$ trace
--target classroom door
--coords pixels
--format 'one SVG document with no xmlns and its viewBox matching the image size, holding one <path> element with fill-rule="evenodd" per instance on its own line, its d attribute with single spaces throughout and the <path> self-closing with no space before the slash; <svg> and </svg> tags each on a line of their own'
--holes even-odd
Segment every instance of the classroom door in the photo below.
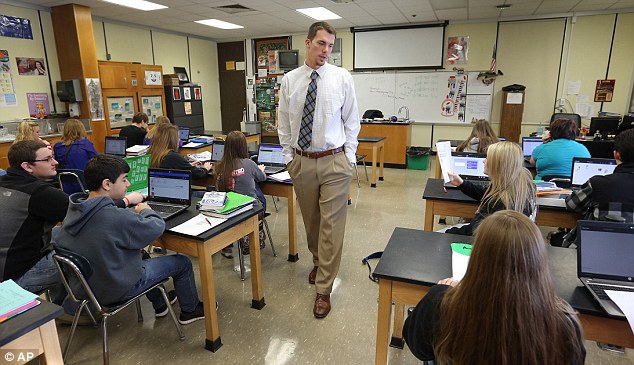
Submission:
<svg viewBox="0 0 634 365">
<path fill-rule="evenodd" d="M 218 43 L 218 60 L 222 123 L 222 131 L 240 130 L 240 123 L 243 117 L 243 111 L 246 107 L 246 91 L 245 70 L 236 70 L 236 62 L 245 62 L 245 48 L 244 41 Z"/>
</svg>

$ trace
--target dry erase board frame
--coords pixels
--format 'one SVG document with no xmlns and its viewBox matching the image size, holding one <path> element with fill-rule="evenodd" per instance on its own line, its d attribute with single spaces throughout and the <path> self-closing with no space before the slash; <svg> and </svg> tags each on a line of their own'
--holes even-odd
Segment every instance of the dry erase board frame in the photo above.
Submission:
<svg viewBox="0 0 634 365">
<path fill-rule="evenodd" d="M 359 113 L 361 115 L 368 109 L 380 109 L 386 117 L 397 114 L 398 109 L 402 106 L 408 106 L 410 114 L 410 119 L 419 122 L 442 123 L 469 123 L 474 119 L 490 119 L 493 96 L 493 84 L 485 85 L 477 78 L 479 71 L 472 71 L 466 72 L 462 75 L 455 71 L 411 72 L 398 72 L 391 71 L 379 73 L 353 73 Z M 399 116 L 404 117 L 403 113 Z"/>
</svg>

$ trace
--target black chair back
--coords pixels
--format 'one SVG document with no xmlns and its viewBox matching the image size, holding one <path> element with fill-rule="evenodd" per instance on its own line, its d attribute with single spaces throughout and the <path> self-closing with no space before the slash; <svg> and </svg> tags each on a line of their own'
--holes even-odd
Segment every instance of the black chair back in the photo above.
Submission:
<svg viewBox="0 0 634 365">
<path fill-rule="evenodd" d="M 77 192 L 86 192 L 86 185 L 83 171 L 78 169 L 57 169 L 58 174 L 57 177 L 59 184 L 61 190 L 70 195 Z"/>
<path fill-rule="evenodd" d="M 575 122 L 578 130 L 581 128 L 581 117 L 579 114 L 571 113 L 555 113 L 551 116 L 550 123 L 551 124 L 556 120 L 562 118 L 569 119 Z"/>
</svg>

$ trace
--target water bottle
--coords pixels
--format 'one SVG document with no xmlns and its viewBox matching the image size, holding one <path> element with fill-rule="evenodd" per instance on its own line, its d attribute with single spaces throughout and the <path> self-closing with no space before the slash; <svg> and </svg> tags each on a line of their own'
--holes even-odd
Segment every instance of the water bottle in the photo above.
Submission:
<svg viewBox="0 0 634 365">
<path fill-rule="evenodd" d="M 241 124 L 240 122 L 240 127 L 242 132 L 246 132 L 246 125 L 247 119 L 246 112 L 246 108 L 243 108 L 243 114 Z"/>
</svg>

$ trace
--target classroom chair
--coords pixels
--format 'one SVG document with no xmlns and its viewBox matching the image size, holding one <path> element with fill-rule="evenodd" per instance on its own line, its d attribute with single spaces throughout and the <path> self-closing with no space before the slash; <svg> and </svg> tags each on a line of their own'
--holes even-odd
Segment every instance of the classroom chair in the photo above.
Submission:
<svg viewBox="0 0 634 365">
<path fill-rule="evenodd" d="M 267 240 L 269 241 L 274 257 L 278 257 L 277 256 L 276 252 L 272 238 L 266 218 L 271 215 L 269 214 L 271 213 L 265 212 L 262 220 L 266 231 L 267 236 Z M 238 252 L 240 272 L 241 281 L 245 281 L 245 270 L 244 257 L 242 253 L 241 240 L 238 240 L 237 245 L 238 243 L 238 248 L 237 252 Z"/>
<path fill-rule="evenodd" d="M 366 179 L 369 183 L 369 180 L 366 163 L 365 162 L 366 155 L 355 155 L 356 159 L 356 162 L 354 166 L 357 180 L 358 188 L 360 188 L 360 180 L 357 166 L 360 161 L 363 164 L 365 172 Z"/>
<path fill-rule="evenodd" d="M 70 334 L 64 348 L 63 357 L 65 364 L 68 360 L 68 353 L 77 325 L 81 312 L 85 309 L 95 325 L 98 325 L 88 306 L 89 304 L 96 308 L 98 314 L 102 316 L 101 322 L 103 346 L 103 364 L 109 365 L 109 355 L 107 329 L 108 318 L 116 314 L 131 304 L 136 303 L 138 319 L 139 323 L 143 321 L 139 298 L 151 290 L 157 288 L 161 293 L 166 304 L 170 315 L 176 327 L 180 341 L 184 340 L 185 336 L 174 312 L 169 299 L 163 285 L 167 279 L 160 282 L 127 301 L 107 306 L 102 305 L 96 298 L 93 291 L 88 282 L 93 272 L 90 262 L 84 257 L 71 251 L 59 247 L 55 247 L 54 261 L 62 279 L 63 284 L 72 300 L 81 304 L 75 312 Z"/>
<path fill-rule="evenodd" d="M 83 171 L 78 169 L 58 169 L 57 172 L 58 172 L 57 177 L 60 189 L 69 195 L 77 192 L 86 191 L 86 185 L 84 177 Z"/>
<path fill-rule="evenodd" d="M 581 128 L 581 117 L 579 114 L 571 113 L 555 113 L 551 115 L 550 124 L 554 121 L 561 118 L 569 119 L 575 122 L 578 130 Z"/>
</svg>

